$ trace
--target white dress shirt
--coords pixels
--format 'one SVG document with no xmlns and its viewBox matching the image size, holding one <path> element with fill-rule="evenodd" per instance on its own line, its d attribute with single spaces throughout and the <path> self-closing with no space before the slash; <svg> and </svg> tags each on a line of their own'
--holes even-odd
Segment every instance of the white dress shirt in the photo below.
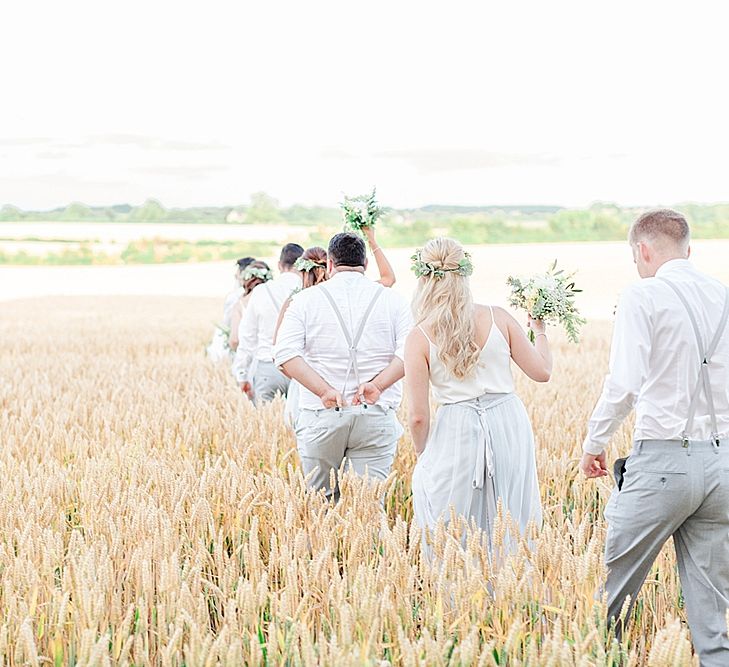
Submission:
<svg viewBox="0 0 729 667">
<path fill-rule="evenodd" d="M 358 385 L 351 371 L 344 387 L 349 361 L 349 348 L 331 304 L 320 290 L 326 288 L 334 299 L 353 336 L 377 289 L 384 290 L 369 317 L 357 348 L 357 360 L 361 382 L 370 381 L 386 368 L 395 357 L 404 358 L 405 340 L 412 327 L 412 316 L 407 301 L 391 289 L 384 288 L 358 272 L 345 271 L 335 274 L 324 284 L 306 289 L 295 296 L 284 317 L 275 348 L 275 362 L 278 367 L 296 357 L 302 357 L 332 388 L 343 392 L 344 401 L 351 405 Z M 381 394 L 378 404 L 384 407 L 398 407 L 402 397 L 402 382 L 397 382 Z M 302 385 L 299 407 L 303 409 L 322 409 L 322 401 Z"/>
<path fill-rule="evenodd" d="M 676 294 L 661 278 L 665 278 L 675 284 L 690 304 L 706 347 L 715 334 L 722 314 L 726 291 L 720 282 L 698 271 L 688 260 L 676 259 L 665 263 L 658 271 L 655 278 L 644 279 L 628 288 L 622 296 L 618 307 L 612 342 L 609 371 L 602 394 L 590 420 L 583 450 L 595 456 L 603 451 L 612 435 L 633 407 L 636 411 L 634 439 L 679 440 L 685 428 L 690 404 L 700 371 L 700 361 L 696 339 L 688 314 Z M 710 362 L 710 376 L 720 438 L 729 436 L 729 328 L 727 328 Z M 712 429 L 707 400 L 702 388 L 698 399 L 696 415 L 688 437 L 693 440 L 709 440 Z"/>
<path fill-rule="evenodd" d="M 281 308 L 289 297 L 302 285 L 300 273 L 296 272 L 285 272 L 275 279 L 258 286 L 252 291 L 249 301 L 239 325 L 239 343 L 233 365 L 233 372 L 238 382 L 251 381 L 251 367 L 255 361 L 273 361 L 273 349 L 272 342 Z"/>
</svg>

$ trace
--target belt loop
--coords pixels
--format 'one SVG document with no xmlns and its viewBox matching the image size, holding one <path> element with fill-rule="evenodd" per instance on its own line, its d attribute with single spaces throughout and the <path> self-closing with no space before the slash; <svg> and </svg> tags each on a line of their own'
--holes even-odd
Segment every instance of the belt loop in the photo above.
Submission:
<svg viewBox="0 0 729 667">
<path fill-rule="evenodd" d="M 636 442 L 635 448 L 636 450 L 636 454 L 640 455 L 641 451 L 642 453 L 643 440 L 639 440 L 637 441 Z"/>
<path fill-rule="evenodd" d="M 721 443 L 720 438 L 716 435 L 712 435 L 711 438 L 712 447 L 714 451 L 715 455 L 719 453 L 719 448 Z"/>
</svg>

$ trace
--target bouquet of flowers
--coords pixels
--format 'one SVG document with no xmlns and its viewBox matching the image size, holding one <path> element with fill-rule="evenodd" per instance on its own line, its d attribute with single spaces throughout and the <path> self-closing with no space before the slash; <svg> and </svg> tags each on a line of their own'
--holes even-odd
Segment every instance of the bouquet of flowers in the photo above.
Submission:
<svg viewBox="0 0 729 667">
<path fill-rule="evenodd" d="M 345 226 L 345 228 L 355 232 L 361 233 L 362 229 L 366 227 L 373 227 L 386 210 L 378 204 L 375 197 L 376 193 L 376 189 L 374 187 L 370 194 L 353 197 L 349 197 L 345 195 L 344 200 L 341 204 Z"/>
<path fill-rule="evenodd" d="M 222 338 L 224 351 L 225 350 L 229 352 L 231 351 L 229 340 L 231 331 L 230 327 L 220 323 L 215 323 L 214 325 L 217 331 L 219 336 Z"/>
<path fill-rule="evenodd" d="M 580 327 L 587 321 L 580 314 L 574 302 L 575 295 L 583 290 L 575 288 L 574 273 L 567 274 L 562 270 L 556 270 L 558 261 L 555 261 L 546 273 L 533 276 L 527 279 L 510 276 L 506 281 L 512 291 L 509 301 L 510 305 L 527 311 L 533 319 L 562 324 L 569 340 L 574 343 L 578 342 Z M 529 336 L 531 342 L 535 341 L 534 333 L 530 329 Z"/>
</svg>

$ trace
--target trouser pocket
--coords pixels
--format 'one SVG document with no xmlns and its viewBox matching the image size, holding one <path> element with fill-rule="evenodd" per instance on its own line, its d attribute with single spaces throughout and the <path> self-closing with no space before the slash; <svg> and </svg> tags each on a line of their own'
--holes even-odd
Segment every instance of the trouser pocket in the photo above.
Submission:
<svg viewBox="0 0 729 667">
<path fill-rule="evenodd" d="M 619 492 L 622 488 L 626 468 L 626 464 L 629 457 L 625 457 L 616 459 L 613 466 L 613 471 L 616 485 Z"/>
</svg>

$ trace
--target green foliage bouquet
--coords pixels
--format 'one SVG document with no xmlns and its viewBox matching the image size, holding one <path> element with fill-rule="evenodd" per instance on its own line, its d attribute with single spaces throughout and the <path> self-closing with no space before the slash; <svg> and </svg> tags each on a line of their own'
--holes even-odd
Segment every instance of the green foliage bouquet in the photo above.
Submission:
<svg viewBox="0 0 729 667">
<path fill-rule="evenodd" d="M 556 271 L 557 264 L 556 260 L 546 273 L 533 276 L 527 279 L 510 276 L 506 281 L 512 290 L 509 301 L 511 306 L 525 310 L 533 319 L 562 324 L 569 340 L 574 343 L 578 343 L 580 327 L 587 321 L 580 314 L 574 302 L 575 295 L 583 290 L 575 288 L 574 273 L 565 274 L 563 270 Z M 534 333 L 530 328 L 529 335 L 531 342 L 535 341 Z"/>
<path fill-rule="evenodd" d="M 386 212 L 386 209 L 380 206 L 376 200 L 376 190 L 374 187 L 370 194 L 352 197 L 344 196 L 344 200 L 341 204 L 345 226 L 345 228 L 355 232 L 361 233 L 364 227 L 374 227 L 379 218 Z"/>
</svg>

